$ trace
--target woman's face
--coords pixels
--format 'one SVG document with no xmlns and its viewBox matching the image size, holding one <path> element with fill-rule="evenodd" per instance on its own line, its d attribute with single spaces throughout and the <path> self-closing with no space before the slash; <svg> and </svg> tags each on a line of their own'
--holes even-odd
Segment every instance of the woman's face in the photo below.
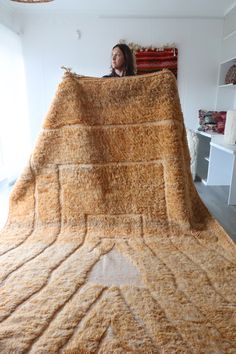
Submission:
<svg viewBox="0 0 236 354">
<path fill-rule="evenodd" d="M 112 51 L 112 68 L 115 69 L 122 70 L 124 68 L 125 62 L 124 54 L 123 53 L 119 47 L 115 47 Z"/>
</svg>

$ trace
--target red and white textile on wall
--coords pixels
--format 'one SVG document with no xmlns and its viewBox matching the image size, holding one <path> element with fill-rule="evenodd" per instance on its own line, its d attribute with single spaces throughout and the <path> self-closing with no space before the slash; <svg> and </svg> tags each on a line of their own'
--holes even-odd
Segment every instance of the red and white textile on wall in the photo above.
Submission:
<svg viewBox="0 0 236 354">
<path fill-rule="evenodd" d="M 137 74 L 142 74 L 154 72 L 159 71 L 166 68 L 172 71 L 177 79 L 177 68 L 178 52 L 178 48 L 161 48 L 147 49 L 143 48 L 139 49 L 135 52 L 136 63 L 137 69 Z"/>
</svg>

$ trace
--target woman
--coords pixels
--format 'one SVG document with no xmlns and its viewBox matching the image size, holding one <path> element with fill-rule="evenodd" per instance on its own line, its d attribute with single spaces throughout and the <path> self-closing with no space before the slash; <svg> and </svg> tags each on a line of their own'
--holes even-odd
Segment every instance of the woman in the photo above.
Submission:
<svg viewBox="0 0 236 354">
<path fill-rule="evenodd" d="M 117 77 L 130 76 L 135 75 L 135 70 L 134 59 L 133 54 L 130 48 L 125 44 L 116 44 L 112 49 L 112 61 L 111 66 L 112 70 L 110 74 L 108 75 L 103 76 L 105 77 Z"/>
</svg>

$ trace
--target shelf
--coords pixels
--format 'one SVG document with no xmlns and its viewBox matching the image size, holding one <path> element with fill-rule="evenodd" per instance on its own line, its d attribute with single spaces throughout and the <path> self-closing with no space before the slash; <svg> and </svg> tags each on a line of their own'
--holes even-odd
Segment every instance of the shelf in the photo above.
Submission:
<svg viewBox="0 0 236 354">
<path fill-rule="evenodd" d="M 219 135 L 219 133 L 211 131 L 210 133 L 210 131 L 206 131 L 196 130 L 196 133 L 203 136 L 210 138 L 213 136 L 218 135 Z"/>
<path fill-rule="evenodd" d="M 235 30 L 231 32 L 225 36 L 224 36 L 223 40 L 227 40 L 228 39 L 232 36 L 236 34 L 236 30 Z"/>
<path fill-rule="evenodd" d="M 231 84 L 233 83 L 229 84 L 224 84 L 217 86 L 220 88 L 226 87 L 235 88 L 236 86 L 236 84 Z"/>
<path fill-rule="evenodd" d="M 230 145 L 220 141 L 221 142 L 216 141 L 212 141 L 211 140 L 210 145 L 220 150 L 227 152 L 227 153 L 235 155 L 236 153 L 236 144 Z"/>
<path fill-rule="evenodd" d="M 226 60 L 220 62 L 220 65 L 222 65 L 226 64 L 230 62 L 235 62 L 236 60 L 236 58 L 235 57 L 231 57 L 233 58 L 230 58 Z"/>
<path fill-rule="evenodd" d="M 236 64 L 236 58 L 233 58 L 221 63 L 220 65 L 219 72 L 219 87 L 231 87 L 236 86 L 236 85 L 230 84 L 225 84 L 225 78 L 228 71 L 232 65 Z"/>
</svg>

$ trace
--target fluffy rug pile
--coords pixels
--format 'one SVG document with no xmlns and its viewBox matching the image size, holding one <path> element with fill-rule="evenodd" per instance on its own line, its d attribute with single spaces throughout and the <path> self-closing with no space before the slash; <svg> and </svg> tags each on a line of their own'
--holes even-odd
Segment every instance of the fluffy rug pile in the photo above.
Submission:
<svg viewBox="0 0 236 354">
<path fill-rule="evenodd" d="M 136 77 L 101 79 L 80 77 L 71 73 L 66 74 L 59 87 L 28 165 L 16 185 L 11 195 L 8 221 L 0 236 L 0 353 L 151 353 L 197 353 L 236 353 L 236 284 L 235 277 L 236 271 L 235 246 L 225 232 L 209 214 L 197 195 L 192 180 L 185 132 L 175 78 L 168 70 L 163 72 Z"/>
</svg>

